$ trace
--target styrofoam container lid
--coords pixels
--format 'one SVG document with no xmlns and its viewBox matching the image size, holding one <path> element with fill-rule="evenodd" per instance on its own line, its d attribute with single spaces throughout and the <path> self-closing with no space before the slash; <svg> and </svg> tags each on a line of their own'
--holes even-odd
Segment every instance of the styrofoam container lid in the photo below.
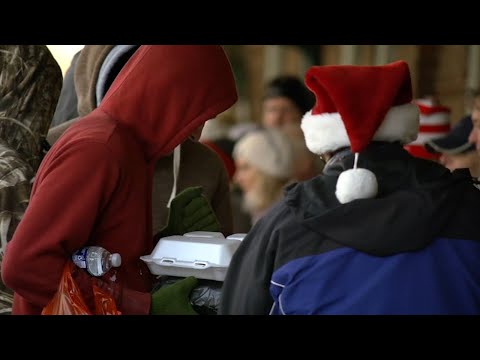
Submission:
<svg viewBox="0 0 480 360">
<path fill-rule="evenodd" d="M 200 234 L 191 233 L 180 236 L 177 235 L 161 238 L 150 255 L 142 256 L 141 259 L 148 264 L 152 263 L 163 266 L 178 267 L 196 269 L 207 269 L 212 267 L 227 268 L 234 253 L 240 244 L 240 241 L 231 239 L 225 239 L 221 233 L 211 233 L 210 237 L 206 232 L 195 232 Z"/>
<path fill-rule="evenodd" d="M 248 234 L 244 233 L 236 233 L 234 234 L 233 234 L 227 237 L 227 239 L 236 240 L 242 241 L 246 236 Z"/>
<path fill-rule="evenodd" d="M 195 231 L 193 232 L 189 232 L 184 234 L 183 236 L 188 237 L 197 237 L 214 238 L 218 238 L 225 239 L 224 235 L 220 232 L 215 232 L 199 231 Z"/>
</svg>

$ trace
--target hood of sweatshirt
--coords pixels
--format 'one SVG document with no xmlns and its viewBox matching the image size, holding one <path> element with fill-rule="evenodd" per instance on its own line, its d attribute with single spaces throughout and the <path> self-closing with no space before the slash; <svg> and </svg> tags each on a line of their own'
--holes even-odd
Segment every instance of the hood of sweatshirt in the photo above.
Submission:
<svg viewBox="0 0 480 360">
<path fill-rule="evenodd" d="M 74 77 L 75 89 L 78 100 L 78 104 L 77 108 L 79 116 L 84 116 L 97 108 L 103 98 L 116 77 L 129 59 L 140 45 L 86 45 L 81 51 L 75 66 Z"/>
<path fill-rule="evenodd" d="M 77 65 L 75 71 L 75 83 L 79 101 L 79 111 L 81 116 L 88 114 L 95 109 L 99 105 L 106 95 L 113 82 L 127 62 L 139 47 L 139 45 L 88 45 L 83 48 Z M 173 176 L 174 180 L 171 195 L 167 207 L 168 207 L 172 199 L 176 196 L 177 180 L 179 174 L 180 162 L 180 144 L 174 150 L 173 163 Z"/>
<path fill-rule="evenodd" d="M 119 124 L 129 130 L 140 144 L 148 162 L 170 153 L 196 129 L 205 122 L 232 106 L 237 101 L 237 91 L 234 76 L 226 54 L 221 46 L 145 45 L 140 47 L 128 61 L 113 82 L 96 111 L 103 111 Z"/>
</svg>

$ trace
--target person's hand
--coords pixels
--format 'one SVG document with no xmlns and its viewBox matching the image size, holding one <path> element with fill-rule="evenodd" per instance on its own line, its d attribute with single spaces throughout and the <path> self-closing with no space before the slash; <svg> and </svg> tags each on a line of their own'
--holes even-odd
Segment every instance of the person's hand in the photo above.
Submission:
<svg viewBox="0 0 480 360">
<path fill-rule="evenodd" d="M 189 187 L 177 195 L 171 202 L 168 218 L 167 226 L 160 231 L 155 237 L 158 238 L 174 235 L 182 235 L 185 233 L 195 231 L 209 231 L 213 232 L 220 231 L 220 224 L 207 198 L 202 194 L 203 188 L 199 187 Z"/>
<path fill-rule="evenodd" d="M 162 287 L 152 294 L 151 305 L 151 315 L 199 315 L 193 308 L 190 302 L 190 292 L 197 286 L 198 282 L 196 278 L 191 276 L 176 282 L 173 284 Z"/>
<path fill-rule="evenodd" d="M 220 224 L 212 208 L 208 199 L 204 195 L 200 193 L 197 197 L 193 198 L 184 208 L 182 220 L 182 229 L 184 232 L 201 231 L 212 231 L 210 232 L 220 231 Z M 201 186 L 199 191 L 202 191 Z M 171 202 L 175 201 L 175 199 Z"/>
</svg>

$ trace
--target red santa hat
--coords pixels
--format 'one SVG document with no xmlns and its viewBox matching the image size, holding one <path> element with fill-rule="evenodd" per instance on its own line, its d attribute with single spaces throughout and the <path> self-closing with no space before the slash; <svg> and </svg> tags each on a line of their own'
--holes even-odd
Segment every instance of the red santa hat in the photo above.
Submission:
<svg viewBox="0 0 480 360">
<path fill-rule="evenodd" d="M 355 154 L 354 168 L 341 173 L 337 181 L 336 196 L 341 203 L 347 203 L 356 199 L 371 198 L 376 196 L 378 188 L 376 177 L 370 170 L 357 167 L 358 157 L 371 141 L 399 141 L 404 144 L 410 143 L 417 137 L 419 125 L 419 114 L 417 106 L 412 103 L 412 93 L 410 73 L 407 63 L 402 60 L 382 66 L 314 66 L 307 71 L 305 79 L 306 86 L 316 95 L 316 102 L 312 110 L 306 113 L 301 121 L 307 146 L 312 153 L 321 154 L 331 152 L 348 145 Z"/>
<path fill-rule="evenodd" d="M 450 109 L 444 106 L 436 105 L 430 100 L 426 99 L 419 99 L 415 101 L 420 111 L 420 121 L 419 134 L 416 140 L 406 145 L 405 149 L 413 156 L 426 159 L 435 160 L 439 158 L 441 154 L 429 152 L 425 147 L 425 145 L 428 141 L 446 136 L 450 130 Z"/>
</svg>

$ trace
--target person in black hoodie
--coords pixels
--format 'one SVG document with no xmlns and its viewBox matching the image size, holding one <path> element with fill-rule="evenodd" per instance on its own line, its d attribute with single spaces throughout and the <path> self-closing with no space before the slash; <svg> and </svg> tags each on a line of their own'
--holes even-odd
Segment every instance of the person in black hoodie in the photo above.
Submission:
<svg viewBox="0 0 480 360">
<path fill-rule="evenodd" d="M 220 314 L 480 314 L 480 308 L 480 234 L 476 223 L 480 193 L 467 170 L 450 171 L 437 163 L 413 157 L 401 147 L 416 138 L 419 119 L 418 108 L 413 104 L 410 74 L 407 63 L 399 61 L 385 66 L 313 66 L 306 74 L 306 85 L 316 94 L 316 105 L 303 117 L 302 126 L 308 147 L 314 153 L 328 155 L 329 159 L 321 175 L 289 187 L 283 200 L 261 219 L 243 241 L 230 264 L 223 287 Z"/>
</svg>

